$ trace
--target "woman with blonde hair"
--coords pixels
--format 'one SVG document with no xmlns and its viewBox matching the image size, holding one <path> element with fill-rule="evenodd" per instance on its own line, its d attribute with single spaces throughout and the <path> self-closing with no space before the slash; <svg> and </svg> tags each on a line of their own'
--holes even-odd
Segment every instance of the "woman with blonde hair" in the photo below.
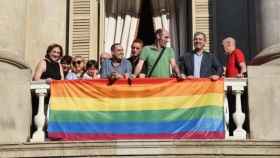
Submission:
<svg viewBox="0 0 280 158">
<path fill-rule="evenodd" d="M 68 73 L 66 77 L 66 80 L 73 80 L 82 79 L 82 75 L 84 74 L 85 68 L 85 61 L 83 57 L 81 56 L 75 56 L 72 60 L 72 69 Z"/>
</svg>

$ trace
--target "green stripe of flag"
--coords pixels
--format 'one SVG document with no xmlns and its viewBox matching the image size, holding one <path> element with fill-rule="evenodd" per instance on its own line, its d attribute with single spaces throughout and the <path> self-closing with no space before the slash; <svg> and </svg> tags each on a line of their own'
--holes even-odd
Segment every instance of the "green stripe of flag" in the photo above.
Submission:
<svg viewBox="0 0 280 158">
<path fill-rule="evenodd" d="M 116 111 L 112 112 L 98 111 L 100 112 L 92 111 L 57 111 L 53 110 L 49 111 L 53 114 L 50 115 L 49 121 L 58 122 L 106 122 L 110 123 L 117 122 L 156 122 L 182 120 L 188 120 L 206 118 L 210 118 L 219 119 L 223 118 L 223 108 L 215 106 L 204 106 L 204 107 L 188 109 L 161 110 L 139 111 Z"/>
</svg>

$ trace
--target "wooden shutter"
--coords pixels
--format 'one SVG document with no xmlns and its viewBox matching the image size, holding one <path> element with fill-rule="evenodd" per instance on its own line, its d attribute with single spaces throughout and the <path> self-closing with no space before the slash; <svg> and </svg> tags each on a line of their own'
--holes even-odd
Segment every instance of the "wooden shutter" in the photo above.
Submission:
<svg viewBox="0 0 280 158">
<path fill-rule="evenodd" d="M 73 56 L 77 56 L 78 55 L 83 56 L 86 60 L 91 59 L 97 59 L 98 52 L 98 1 L 96 0 L 70 0 L 69 25 L 69 54 Z"/>
<path fill-rule="evenodd" d="M 211 50 L 211 49 L 213 45 L 213 12 L 212 10 L 213 6 L 213 2 L 216 0 L 192 0 L 192 13 L 193 17 L 192 18 L 193 30 L 193 34 L 196 32 L 202 32 L 206 34 L 207 36 L 207 40 L 208 42 L 206 46 L 206 50 Z"/>
</svg>

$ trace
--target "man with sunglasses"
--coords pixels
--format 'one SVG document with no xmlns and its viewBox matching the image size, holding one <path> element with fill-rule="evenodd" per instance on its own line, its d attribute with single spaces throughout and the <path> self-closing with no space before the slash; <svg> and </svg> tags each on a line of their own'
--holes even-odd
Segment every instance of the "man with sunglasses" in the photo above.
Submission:
<svg viewBox="0 0 280 158">
<path fill-rule="evenodd" d="M 126 59 L 124 57 L 124 53 L 123 48 L 120 43 L 116 43 L 111 46 L 111 50 L 112 58 L 103 60 L 101 66 L 101 78 L 117 79 L 128 78 L 130 77 L 132 69 L 131 63 Z"/>
</svg>

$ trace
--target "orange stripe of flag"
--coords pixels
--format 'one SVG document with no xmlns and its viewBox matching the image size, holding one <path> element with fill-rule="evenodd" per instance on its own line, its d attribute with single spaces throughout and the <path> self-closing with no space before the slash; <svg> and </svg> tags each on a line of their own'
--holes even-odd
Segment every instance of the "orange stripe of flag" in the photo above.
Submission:
<svg viewBox="0 0 280 158">
<path fill-rule="evenodd" d="M 179 96 L 184 96 L 204 94 L 211 93 L 223 93 L 223 81 L 217 81 L 215 82 L 207 80 L 187 80 L 180 82 L 175 81 L 177 80 L 168 80 L 159 84 L 134 84 L 130 85 L 126 84 L 116 84 L 109 86 L 104 83 L 108 82 L 104 80 L 99 80 L 95 81 L 94 80 L 90 81 L 78 81 L 80 82 L 58 81 L 52 82 L 51 87 L 51 92 L 53 97 L 79 97 L 83 98 L 92 97 L 96 97 L 117 98 L 123 97 L 128 98 L 135 98 L 156 97 Z"/>
</svg>

